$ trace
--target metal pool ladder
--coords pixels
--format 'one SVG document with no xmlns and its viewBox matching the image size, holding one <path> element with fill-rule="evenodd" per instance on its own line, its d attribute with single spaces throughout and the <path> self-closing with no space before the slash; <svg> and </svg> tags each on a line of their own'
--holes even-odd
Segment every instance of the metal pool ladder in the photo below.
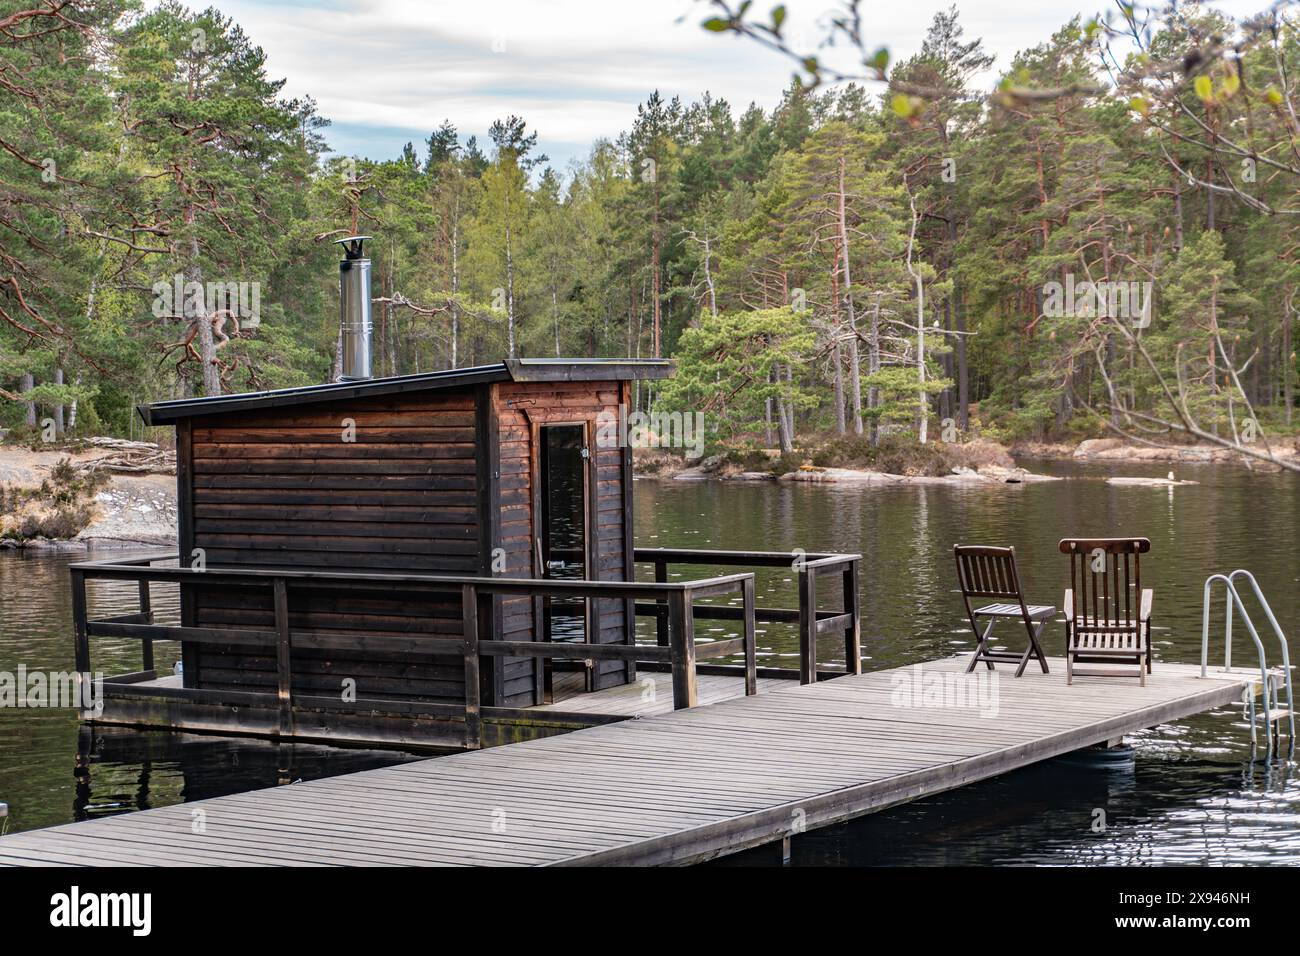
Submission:
<svg viewBox="0 0 1300 956">
<path fill-rule="evenodd" d="M 1228 575 L 1214 574 L 1207 578 L 1204 585 L 1201 672 L 1203 678 L 1207 676 L 1210 612 L 1213 585 L 1217 581 L 1224 583 L 1226 600 L 1230 606 L 1225 608 L 1225 646 L 1224 671 L 1230 671 L 1232 661 L 1233 605 L 1245 624 L 1257 650 L 1262 689 L 1262 721 L 1267 741 L 1267 759 L 1272 759 L 1281 742 L 1281 724 L 1284 719 L 1288 726 L 1288 760 L 1295 754 L 1295 728 L 1292 679 L 1287 640 L 1257 581 L 1251 572 L 1239 568 Z M 1267 616 L 1280 645 L 1282 665 L 1280 674 L 1269 671 L 1263 643 L 1234 583 L 1239 576 L 1248 580 L 1257 600 Z M 1252 759 L 1256 753 L 1258 720 L 1254 693 L 1248 688 L 1245 694 L 1251 725 Z M 1278 694 L 1284 685 L 1286 695 L 1284 707 Z"/>
</svg>

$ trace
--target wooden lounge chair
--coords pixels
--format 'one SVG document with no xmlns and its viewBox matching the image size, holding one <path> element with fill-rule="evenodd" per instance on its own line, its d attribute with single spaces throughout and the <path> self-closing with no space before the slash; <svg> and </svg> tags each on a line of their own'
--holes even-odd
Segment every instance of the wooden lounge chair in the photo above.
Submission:
<svg viewBox="0 0 1300 956">
<path fill-rule="evenodd" d="M 1067 645 L 1067 684 L 1076 673 L 1085 676 L 1114 676 L 1128 671 L 1078 669 L 1074 664 L 1135 664 L 1137 669 L 1131 676 L 1138 676 L 1143 686 L 1152 666 L 1151 649 L 1151 617 L 1154 591 L 1141 588 L 1140 555 L 1150 551 L 1150 541 L 1144 538 L 1104 538 L 1100 539 L 1064 539 L 1059 542 L 1059 550 L 1070 557 L 1070 586 L 1064 597 Z"/>
<path fill-rule="evenodd" d="M 976 650 L 966 669 L 967 674 L 983 661 L 991 671 L 996 661 L 1017 662 L 1016 678 L 1022 675 L 1031 657 L 1036 657 L 1044 673 L 1049 673 L 1046 659 L 1038 640 L 1044 626 L 1056 613 L 1055 606 L 1026 605 L 1017 573 L 1014 547 L 956 546 L 954 550 L 959 582 L 968 618 L 977 641 Z M 1022 655 L 1011 651 L 989 649 L 989 643 L 995 624 L 1003 618 L 1018 618 L 1022 620 L 1028 633 L 1029 643 Z M 1001 599 L 995 603 L 972 609 L 972 599 Z M 981 632 L 978 621 L 986 617 L 987 623 Z"/>
</svg>

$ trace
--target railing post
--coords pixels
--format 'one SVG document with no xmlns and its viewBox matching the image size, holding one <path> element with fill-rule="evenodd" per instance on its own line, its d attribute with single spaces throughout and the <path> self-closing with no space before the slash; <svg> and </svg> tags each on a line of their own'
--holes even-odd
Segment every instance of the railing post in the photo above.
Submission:
<svg viewBox="0 0 1300 956">
<path fill-rule="evenodd" d="M 755 604 L 755 578 L 751 573 L 742 583 L 743 630 L 744 634 L 745 692 L 747 696 L 757 695 L 756 652 Z"/>
<path fill-rule="evenodd" d="M 669 631 L 668 608 L 660 599 L 656 597 L 656 628 L 657 642 L 659 646 L 669 646 Z M 662 559 L 656 559 L 654 563 L 654 579 L 656 583 L 667 583 L 668 579 L 666 561 Z"/>
<path fill-rule="evenodd" d="M 149 624 L 153 622 L 151 606 L 151 597 L 148 579 L 140 579 L 139 584 L 139 609 L 142 619 L 142 623 Z M 154 671 L 154 665 L 153 642 L 151 638 L 142 638 L 142 671 Z"/>
<path fill-rule="evenodd" d="M 816 571 L 805 566 L 798 571 L 800 650 L 799 667 L 801 684 L 817 683 L 817 624 Z"/>
<path fill-rule="evenodd" d="M 674 709 L 685 709 L 698 705 L 694 635 L 693 610 L 688 590 L 681 588 L 670 593 L 668 597 L 668 613 L 670 629 L 672 676 Z"/>
<path fill-rule="evenodd" d="M 277 635 L 277 694 L 279 709 L 279 731 L 281 736 L 292 736 L 293 730 L 292 695 L 291 642 L 288 611 L 287 586 L 286 578 L 276 577 L 273 582 L 275 628 Z"/>
<path fill-rule="evenodd" d="M 464 625 L 463 634 L 464 638 L 465 724 L 465 749 L 481 749 L 481 737 L 480 667 L 478 621 L 478 593 L 475 585 L 462 585 L 462 598 Z"/>
<path fill-rule="evenodd" d="M 71 586 L 71 601 L 74 626 L 74 647 L 75 667 L 78 674 L 78 682 L 83 683 L 91 680 L 91 669 L 87 621 L 87 608 L 85 576 L 83 571 L 74 568 L 70 570 Z M 83 695 L 80 700 L 87 700 L 79 686 L 79 692 Z"/>
<path fill-rule="evenodd" d="M 858 561 L 850 561 L 844 569 L 842 576 L 843 598 L 843 610 L 852 617 L 845 631 L 846 673 L 858 675 L 862 674 L 861 657 L 861 634 L 858 583 Z"/>
</svg>

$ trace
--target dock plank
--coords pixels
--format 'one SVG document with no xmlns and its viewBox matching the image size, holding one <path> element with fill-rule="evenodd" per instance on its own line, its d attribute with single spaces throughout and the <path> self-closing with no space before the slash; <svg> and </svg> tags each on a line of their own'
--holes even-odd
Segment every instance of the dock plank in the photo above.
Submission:
<svg viewBox="0 0 1300 956">
<path fill-rule="evenodd" d="M 1145 687 L 1124 677 L 1083 678 L 1066 687 L 1062 660 L 1050 660 L 1051 674 L 1028 673 L 1018 681 L 1004 668 L 979 706 L 903 706 L 915 676 L 911 668 L 890 669 L 803 686 L 786 681 L 762 681 L 758 697 L 733 696 L 735 678 L 711 679 L 704 706 L 674 712 L 659 679 L 649 715 L 519 744 L 419 761 L 364 772 L 0 837 L 0 865 L 561 865 L 690 863 L 783 838 L 797 828 L 822 826 L 987 778 L 1039 761 L 1233 702 L 1258 681 L 1258 673 L 1213 674 L 1204 680 L 1192 665 L 1158 664 Z M 646 704 L 632 686 L 590 694 L 581 707 L 631 715 Z M 976 688 L 979 677 L 962 676 L 964 659 L 952 658 L 920 665 L 954 687 Z M 193 810 L 203 809 L 205 832 L 191 832 Z"/>
</svg>

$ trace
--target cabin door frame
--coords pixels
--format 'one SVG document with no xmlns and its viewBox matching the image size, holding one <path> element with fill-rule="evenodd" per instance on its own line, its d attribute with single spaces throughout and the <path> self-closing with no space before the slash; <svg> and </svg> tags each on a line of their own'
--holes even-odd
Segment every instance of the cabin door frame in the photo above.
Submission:
<svg viewBox="0 0 1300 956">
<path fill-rule="evenodd" d="M 543 525 L 546 513 L 544 488 L 547 475 L 542 452 L 546 429 L 558 427 L 582 428 L 582 436 L 583 566 L 583 580 L 597 580 L 598 540 L 594 523 L 597 518 L 595 495 L 597 487 L 594 421 L 585 419 L 532 421 L 533 465 L 532 485 L 533 495 L 532 549 L 536 578 L 546 578 L 543 543 L 546 530 Z M 584 639 L 589 643 L 598 643 L 600 618 L 598 601 L 588 600 L 583 613 Z M 538 695 L 544 703 L 553 703 L 553 674 L 556 662 L 544 657 L 538 673 Z M 547 598 L 534 598 L 535 638 L 540 641 L 550 639 L 545 616 Z M 594 672 L 591 666 L 578 662 L 583 672 L 584 692 L 594 690 Z"/>
</svg>

